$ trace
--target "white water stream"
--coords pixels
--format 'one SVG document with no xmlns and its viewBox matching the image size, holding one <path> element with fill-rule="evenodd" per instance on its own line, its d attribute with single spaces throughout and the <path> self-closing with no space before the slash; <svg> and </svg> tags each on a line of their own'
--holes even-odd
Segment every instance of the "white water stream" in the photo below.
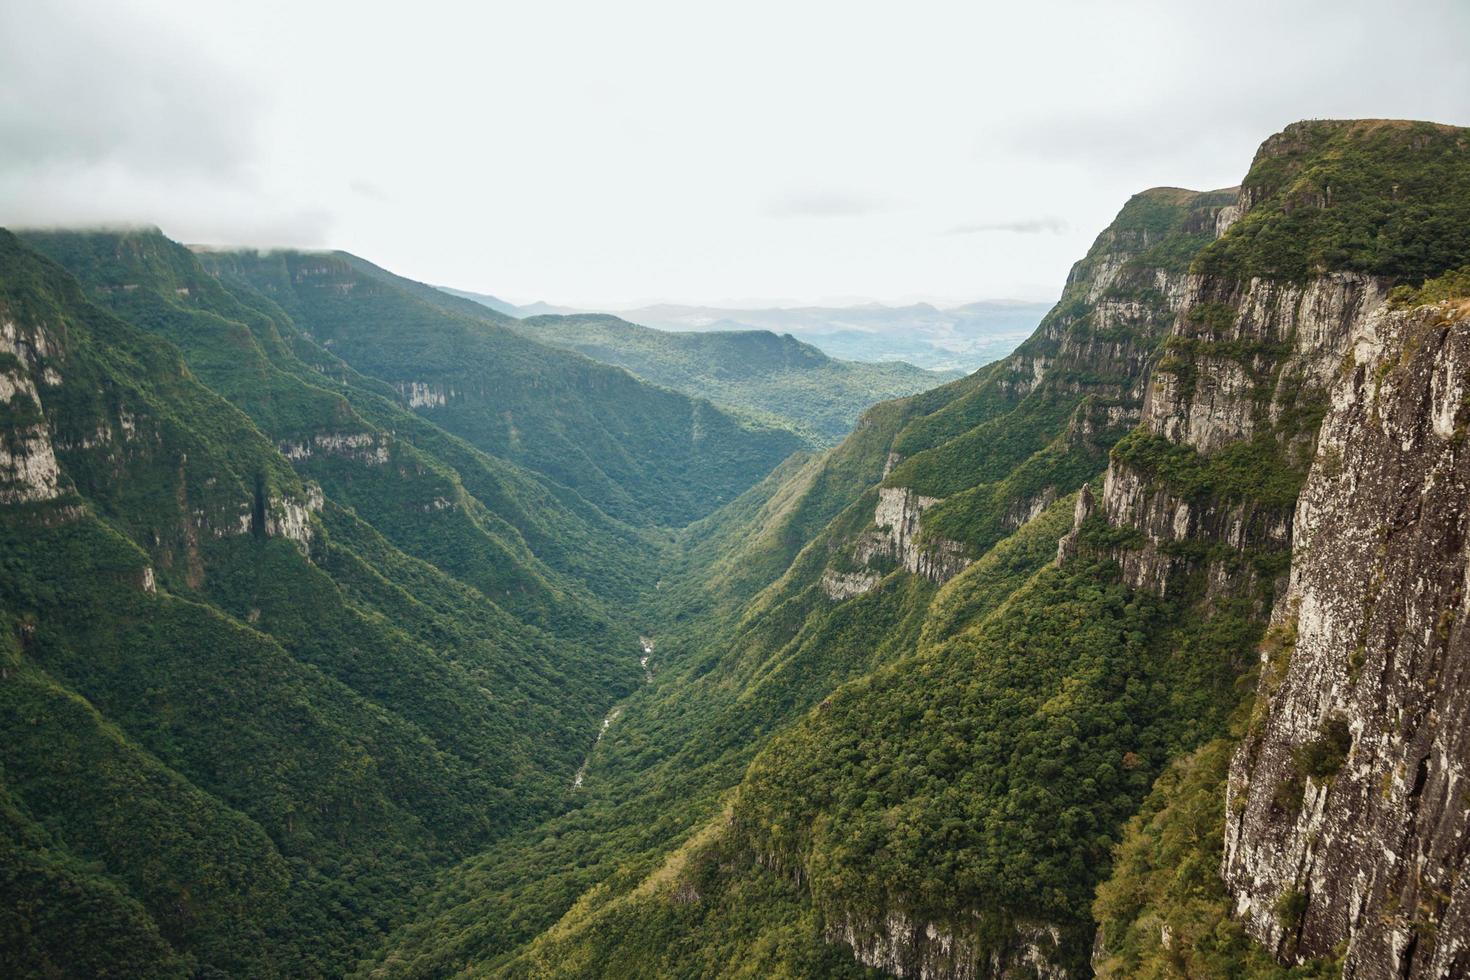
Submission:
<svg viewBox="0 0 1470 980">
<path fill-rule="evenodd" d="M 644 673 L 644 683 L 651 683 L 653 679 L 653 672 L 651 664 L 651 658 L 654 651 L 654 641 L 651 637 L 639 636 L 641 653 L 639 661 Z M 624 707 L 620 704 L 613 707 L 603 719 L 595 740 L 593 752 L 611 726 L 622 714 Z M 572 790 L 579 788 L 583 785 L 591 760 L 592 754 L 591 750 L 575 774 L 571 786 Z"/>
</svg>

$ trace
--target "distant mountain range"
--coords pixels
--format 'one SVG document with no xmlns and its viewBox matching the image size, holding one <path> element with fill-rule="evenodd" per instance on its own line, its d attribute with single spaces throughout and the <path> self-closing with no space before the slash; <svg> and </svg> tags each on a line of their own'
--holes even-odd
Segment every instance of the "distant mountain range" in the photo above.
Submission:
<svg viewBox="0 0 1470 980">
<path fill-rule="evenodd" d="M 870 362 L 899 360 L 933 370 L 973 370 L 1009 354 L 1036 326 L 1051 304 L 1008 300 L 985 300 L 946 309 L 923 303 L 895 307 L 875 304 L 846 307 L 805 307 L 742 309 L 672 304 L 658 304 L 618 311 L 594 311 L 537 302 L 520 307 L 490 295 L 446 288 L 446 292 L 475 301 L 504 314 L 520 318 L 550 314 L 566 315 L 593 312 L 615 312 L 619 317 L 649 327 L 674 331 L 720 331 L 763 330 L 790 334 L 836 358 Z"/>
<path fill-rule="evenodd" d="M 647 327 L 605 314 L 531 316 L 508 324 L 536 341 L 580 353 L 601 362 L 625 368 L 643 380 L 716 404 L 760 424 L 771 424 L 791 430 L 813 446 L 833 446 L 852 430 L 862 412 L 877 400 L 902 397 L 930 389 L 963 376 L 960 371 L 928 371 L 903 362 L 866 363 L 832 358 L 814 346 L 768 330 L 708 331 L 667 331 Z"/>
</svg>

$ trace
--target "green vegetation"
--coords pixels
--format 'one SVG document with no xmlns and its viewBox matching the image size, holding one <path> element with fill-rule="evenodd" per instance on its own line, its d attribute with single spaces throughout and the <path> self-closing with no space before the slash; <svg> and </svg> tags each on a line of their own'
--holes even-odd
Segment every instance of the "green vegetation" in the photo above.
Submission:
<svg viewBox="0 0 1470 980">
<path fill-rule="evenodd" d="M 1294 765 L 1301 775 L 1319 780 L 1329 779 L 1338 772 L 1345 760 L 1352 744 L 1352 737 L 1346 720 L 1340 717 L 1333 716 L 1324 720 L 1316 737 L 1298 747 L 1293 759 Z"/>
<path fill-rule="evenodd" d="M 388 974 L 580 975 L 613 959 L 631 972 L 685 974 L 738 952 L 753 972 L 852 970 L 851 960 L 800 946 L 847 915 L 870 922 L 885 899 L 918 916 L 960 914 L 982 945 L 1004 943 L 1013 915 L 1057 914 L 1072 949 L 1084 949 L 1090 901 L 1118 829 L 1169 755 L 1219 729 L 1215 692 L 1229 686 L 1254 634 L 1248 622 L 1229 617 L 1197 628 L 1162 604 L 1131 600 L 1106 563 L 1053 572 L 1058 538 L 1071 526 L 1072 490 L 1100 475 L 1148 353 L 1167 327 L 1153 269 L 1139 265 L 1115 293 L 1129 307 L 1139 297 L 1147 313 L 1125 323 L 1066 301 L 1016 357 L 940 388 L 870 410 L 843 444 L 822 457 L 789 463 L 745 497 L 689 530 L 685 561 L 658 596 L 660 674 L 631 700 L 592 756 L 583 807 L 475 857 L 445 878 L 417 921 L 397 934 L 374 960 Z M 822 589 L 826 571 L 854 572 L 853 542 L 867 535 L 889 453 L 900 456 L 885 482 L 952 497 L 925 515 L 924 533 L 964 541 L 978 561 L 939 591 L 883 560 L 865 566 L 881 579 L 871 591 L 836 603 Z M 1137 745 L 1101 745 L 1068 780 L 1041 763 L 1058 748 L 1017 706 L 1049 701 L 1068 719 L 1051 734 L 1099 731 L 1127 715 L 1145 728 Z M 1174 235 L 1210 220 L 1219 198 L 1172 191 L 1154 215 Z M 1104 721 L 1083 716 L 1113 699 L 1115 678 L 1152 670 L 1148 680 L 1125 685 L 1140 698 Z M 1035 770 L 1033 789 L 1011 800 L 1006 788 L 1022 769 Z M 1029 842 L 1025 853 L 989 845 L 1008 827 Z M 1066 643 L 1078 623 L 1097 623 L 1098 644 Z M 1020 739 L 1037 753 L 1022 765 L 999 749 Z M 1153 247 L 1163 240 L 1144 227 L 1121 248 Z M 1029 357 L 1048 358 L 1046 378 L 1034 391 Z M 1100 264 L 1117 245 L 1110 231 L 1089 258 Z M 1017 525 L 1046 496 L 1061 497 L 1034 520 Z M 738 785 L 733 831 L 720 815 Z M 1118 358 L 1101 364 L 1089 348 L 1109 344 Z M 934 697 L 954 699 L 938 720 L 927 708 Z M 773 847 L 768 836 L 822 834 Z M 965 735 L 989 729 L 994 739 L 969 747 Z M 964 904 L 978 895 L 988 902 L 978 920 Z M 1051 806 L 1041 799 L 1057 782 L 1068 786 Z M 1116 634 L 1108 623 L 1113 610 L 1126 621 Z M 764 807 L 786 808 L 767 826 Z M 1157 192 L 1129 206 L 1149 210 Z"/>
<path fill-rule="evenodd" d="M 1407 285 L 1396 286 L 1390 294 L 1390 299 L 1395 305 L 1403 307 L 1423 305 L 1470 298 L 1470 265 L 1466 265 L 1425 281 L 1417 288 Z"/>
<path fill-rule="evenodd" d="M 1262 145 L 1240 190 L 1250 209 L 1224 237 L 1204 250 L 1194 262 L 1194 271 L 1240 279 L 1259 276 L 1300 280 L 1329 271 L 1361 272 L 1414 285 L 1463 265 L 1470 248 L 1470 131 L 1431 123 L 1388 120 L 1314 121 L 1295 123 Z"/>
<path fill-rule="evenodd" d="M 1137 429 L 1117 443 L 1113 450 L 1114 458 L 1120 463 L 1157 481 L 1159 485 L 1185 500 L 1220 499 L 1233 502 L 1246 501 L 1285 510 L 1293 506 L 1305 478 L 1305 468 L 1289 466 L 1281 458 L 1281 450 L 1274 436 L 1268 433 L 1246 440 L 1232 442 L 1218 452 L 1207 456 L 1188 446 Z"/>
<path fill-rule="evenodd" d="M 1099 977 L 1162 980 L 1181 976 L 1209 980 L 1322 980 L 1341 975 L 1336 962 L 1318 962 L 1290 968 L 1280 966 L 1246 935 L 1243 923 L 1231 916 L 1233 901 L 1218 873 L 1223 854 L 1224 788 L 1235 740 L 1221 737 L 1176 761 L 1157 781 L 1137 814 L 1128 823 L 1122 840 L 1115 851 L 1112 876 L 1098 888 L 1093 910 L 1103 938 L 1103 955 L 1097 968 Z M 1286 910 L 1299 919 L 1301 910 Z"/>
<path fill-rule="evenodd" d="M 131 323 L 91 305 L 75 281 L 8 235 L 0 235 L 0 304 L 24 342 L 5 370 L 38 379 L 46 414 L 8 404 L 5 435 L 42 419 L 63 469 L 63 496 L 50 502 L 6 506 L 0 522 L 0 606 L 13 656 L 5 671 L 3 787 L 16 815 L 3 871 L 21 895 L 48 882 L 73 881 L 100 952 L 128 940 L 136 973 L 339 974 L 395 921 L 436 869 L 556 810 L 608 704 L 637 684 L 636 626 L 610 622 L 606 603 L 627 596 L 658 552 L 658 543 L 611 520 L 573 495 L 428 426 L 310 342 L 281 311 L 246 301 L 202 272 L 188 252 L 156 235 L 36 236 L 79 270 L 93 293 Z M 1 954 L 21 972 L 86 970 L 88 951 L 59 948 L 44 924 L 63 907 L 17 903 Z M 569 560 L 577 535 L 587 548 L 622 549 L 626 575 L 610 578 L 605 596 L 590 592 L 599 562 Z M 549 566 L 526 542 L 568 533 Z M 291 466 L 276 446 L 312 446 Z M 295 507 L 301 522 L 295 541 L 280 536 Z M 363 436 L 340 452 L 318 437 Z M 108 291 L 109 275 L 135 288 Z"/>
<path fill-rule="evenodd" d="M 682 525 L 735 498 L 803 444 L 792 432 L 733 417 L 705 401 L 648 385 L 619 369 L 531 341 L 506 325 L 509 319 L 483 306 L 395 276 L 347 254 L 273 253 L 207 253 L 200 257 L 212 274 L 270 299 L 316 342 L 361 374 L 386 384 L 419 414 L 486 453 L 521 464 L 574 491 L 610 515 L 637 524 Z"/>
<path fill-rule="evenodd" d="M 790 429 L 816 448 L 830 446 L 849 433 L 861 412 L 876 402 L 905 396 L 937 386 L 956 377 L 956 372 L 932 372 L 899 362 L 869 363 L 836 360 L 790 336 L 761 331 L 677 333 L 646 328 L 608 315 L 536 316 L 509 325 L 537 341 L 576 351 L 601 362 L 623 367 L 644 380 L 693 396 L 705 398 L 748 417 Z"/>
</svg>

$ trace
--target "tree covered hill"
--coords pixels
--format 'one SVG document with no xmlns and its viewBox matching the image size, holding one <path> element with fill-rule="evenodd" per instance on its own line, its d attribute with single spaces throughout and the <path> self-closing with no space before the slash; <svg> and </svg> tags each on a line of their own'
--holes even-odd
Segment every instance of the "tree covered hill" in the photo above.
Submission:
<svg viewBox="0 0 1470 980">
<path fill-rule="evenodd" d="M 346 253 L 236 252 L 202 252 L 203 265 L 224 281 L 260 294 L 284 311 L 312 339 L 361 374 L 385 384 L 420 415 L 485 452 L 542 473 L 618 519 L 637 524 L 683 525 L 737 496 L 803 443 L 789 431 L 751 420 L 738 420 L 705 400 L 644 384 L 623 370 L 529 340 L 506 326 L 509 319 L 479 304 L 400 278 Z"/>
<path fill-rule="evenodd" d="M 614 311 L 623 320 L 672 333 L 769 331 L 778 335 L 789 334 L 835 358 L 865 363 L 904 362 L 935 371 L 972 370 L 1005 356 L 1033 330 L 1050 305 L 1041 301 L 987 300 L 941 309 L 925 302 L 893 307 L 875 303 L 835 307 L 771 307 L 750 309 L 659 304 Z M 575 309 L 539 303 L 514 308 L 492 296 L 451 289 L 447 292 L 476 301 L 512 316 L 526 318 L 543 315 L 580 315 L 607 311 Z"/>
<path fill-rule="evenodd" d="M 3 796 L 7 914 L 1 958 L 8 972 L 278 975 L 335 975 L 365 952 L 437 867 L 556 811 L 607 707 L 638 684 L 637 627 L 629 606 L 654 585 L 667 548 L 662 536 L 610 516 L 571 487 L 434 425 L 397 386 L 354 369 L 262 291 L 153 231 L 0 233 L 0 321 L 3 325 L 0 614 L 5 641 Z M 715 409 L 415 297 L 385 274 L 382 329 L 423 330 L 471 355 L 518 355 L 530 391 L 538 369 L 574 392 L 537 409 L 600 414 L 647 479 L 707 510 L 712 487 L 733 495 L 786 456 L 794 437 L 733 422 Z M 676 453 L 669 470 L 629 433 L 663 424 L 661 412 L 678 424 L 708 423 L 695 442 L 731 437 L 736 446 Z M 661 497 L 631 516 L 648 522 L 674 513 Z M 578 436 L 577 427 L 530 419 L 524 429 Z M 586 392 L 614 391 L 622 415 Z"/>
<path fill-rule="evenodd" d="M 950 674 L 914 673 L 916 652 L 944 648 L 1012 601 L 1060 607 L 1028 621 L 1020 608 L 995 631 L 1059 661 L 1049 680 L 1018 657 L 1010 684 L 1076 684 L 1063 656 L 1070 624 L 1112 611 L 1121 588 L 1099 571 L 1099 595 L 1068 605 L 1065 593 L 1091 578 L 1067 578 L 1047 592 L 1026 585 L 1053 562 L 1072 513 L 1072 491 L 1103 472 L 1109 448 L 1140 409 L 1138 387 L 1164 336 L 1169 302 L 1156 294 L 1160 261 L 1152 249 L 1188 239 L 1197 247 L 1211 239 L 1215 215 L 1234 195 L 1161 190 L 1134 197 L 1073 273 L 1069 294 L 1012 357 L 950 384 L 868 409 L 844 443 L 810 462 L 784 467 L 745 497 L 685 532 L 685 564 L 656 601 L 660 617 L 655 682 L 634 694 L 593 753 L 580 809 L 504 841 L 447 875 L 421 920 L 399 931 L 374 970 L 383 975 L 597 975 L 596 964 L 617 963 L 620 976 L 720 974 L 722 963 L 737 962 L 752 975 L 864 975 L 849 951 L 833 950 L 827 932 L 849 906 L 816 904 L 798 883 L 812 874 L 788 857 L 801 846 L 754 844 L 751 829 L 788 790 L 770 783 L 750 791 L 760 760 L 776 758 L 798 766 L 808 743 L 796 741 L 812 721 L 847 719 L 844 699 L 889 683 L 922 704 L 978 670 L 972 655 L 926 655 Z M 961 498 L 969 487 L 995 501 L 992 515 L 959 543 L 970 565 L 961 575 L 920 572 L 917 557 L 927 546 L 913 485 Z M 827 727 L 810 744 L 834 749 L 792 781 L 849 795 L 864 816 L 886 778 L 919 777 L 924 759 L 883 755 L 870 772 L 848 771 L 853 746 Z M 774 822 L 801 841 L 839 815 L 796 787 L 807 808 Z M 862 701 L 851 718 L 883 715 L 883 705 Z M 1141 797 L 1149 774 L 1133 773 L 1127 791 Z M 1161 612 L 1145 609 L 1150 629 L 1164 629 Z"/>
<path fill-rule="evenodd" d="M 870 363 L 838 360 L 791 336 L 762 331 L 669 332 L 645 327 L 608 315 L 591 314 L 564 316 L 534 316 L 512 322 L 510 326 L 543 343 L 574 350 L 596 360 L 623 367 L 647 381 L 729 407 L 745 415 L 789 428 L 814 447 L 826 448 L 849 433 L 860 413 L 874 402 L 909 395 L 954 379 L 960 373 L 927 371 L 901 362 Z"/>
<path fill-rule="evenodd" d="M 373 426 L 351 406 L 359 393 L 295 362 L 271 321 L 168 307 L 186 286 L 120 288 L 131 323 L 104 309 L 64 270 L 7 233 L 0 235 L 0 322 L 5 323 L 3 500 L 4 754 L 8 881 L 28 899 L 7 903 L 6 964 L 15 971 L 89 972 L 103 964 L 82 959 L 123 944 L 140 972 L 338 973 L 433 868 L 555 808 L 605 703 L 636 682 L 632 627 L 612 621 L 571 577 L 542 563 L 447 464 Z M 176 329 L 192 331 L 190 357 L 158 335 Z M 75 882 L 67 905 L 56 906 L 47 890 L 57 881 Z M 225 379 L 246 412 L 201 381 Z M 126 239 L 112 235 L 108 254 L 136 257 Z M 65 936 L 41 927 L 58 916 L 69 923 Z"/>
</svg>

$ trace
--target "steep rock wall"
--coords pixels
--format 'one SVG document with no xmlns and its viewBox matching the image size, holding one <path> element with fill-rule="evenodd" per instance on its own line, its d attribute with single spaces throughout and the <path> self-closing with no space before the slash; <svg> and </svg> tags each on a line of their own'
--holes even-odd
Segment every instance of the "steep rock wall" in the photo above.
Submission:
<svg viewBox="0 0 1470 980">
<path fill-rule="evenodd" d="M 909 572 L 923 576 L 938 584 L 955 576 L 971 563 L 959 542 L 937 539 L 922 543 L 919 539 L 920 524 L 924 511 L 938 503 L 939 499 L 918 494 L 906 488 L 884 487 L 879 489 L 879 500 L 874 511 L 874 523 L 880 531 L 859 543 L 858 551 L 864 564 L 873 556 L 881 554 L 896 561 Z"/>
<path fill-rule="evenodd" d="M 992 449 L 982 428 L 906 461 L 892 455 L 874 524 L 888 535 L 885 544 L 877 534 L 857 550 L 890 555 L 911 571 L 941 583 L 962 571 L 993 541 L 1024 524 L 1060 496 L 1070 493 L 1103 467 L 1109 447 L 1141 419 L 1151 367 L 1160 355 L 1159 343 L 1190 298 L 1187 256 L 1214 239 L 1221 213 L 1234 199 L 1234 190 L 1203 192 L 1157 187 L 1134 196 L 1070 271 L 1062 298 L 1030 338 L 993 373 L 994 392 L 1016 406 L 1009 416 L 993 419 L 1002 442 L 1030 442 L 1034 455 L 1008 457 L 1010 446 Z M 936 509 L 945 516 L 926 520 L 924 512 Z"/>
<path fill-rule="evenodd" d="M 972 562 L 961 543 L 942 539 L 920 541 L 920 523 L 924 511 L 940 502 L 939 498 L 923 496 L 903 487 L 881 487 L 874 510 L 873 527 L 858 536 L 847 552 L 859 568 L 855 572 L 831 568 L 825 570 L 821 585 L 831 599 L 839 601 L 864 594 L 876 587 L 881 578 L 880 569 L 886 564 L 896 565 L 911 573 L 941 584 L 964 570 Z"/>
<path fill-rule="evenodd" d="M 35 317 L 13 316 L 0 308 L 0 502 L 11 504 L 51 504 L 42 517 L 49 520 L 68 520 L 82 512 L 77 488 L 103 496 L 166 472 L 176 506 L 170 514 L 159 496 L 158 517 L 168 522 L 151 529 L 154 555 L 166 568 L 175 562 L 173 552 L 178 549 L 191 586 L 203 581 L 198 554 L 200 540 L 250 534 L 287 538 L 307 552 L 314 537 L 313 516 L 324 504 L 317 485 L 276 486 L 260 477 L 252 489 L 242 473 L 234 480 L 212 477 L 195 484 L 187 451 L 167 458 L 159 451 L 172 420 L 156 416 L 146 391 L 132 387 L 133 377 L 120 384 L 111 379 L 112 366 L 93 363 L 88 352 L 75 362 L 72 335 L 86 329 Z M 340 451 L 373 451 L 357 442 L 318 448 Z"/>
<path fill-rule="evenodd" d="M 62 495 L 64 481 L 53 450 L 50 427 L 44 415 L 36 378 L 46 385 L 60 384 L 60 374 L 46 361 L 55 354 L 46 332 L 38 328 L 27 328 L 11 318 L 0 318 L 0 414 L 6 424 L 0 443 L 0 503 L 39 503 L 53 500 Z"/>
<path fill-rule="evenodd" d="M 899 978 L 918 980 L 1024 980 L 1067 980 L 1068 972 L 1054 964 L 1065 938 L 1059 930 L 1045 923 L 1023 922 L 1016 923 L 1004 947 L 985 953 L 972 936 L 957 935 L 944 923 L 915 921 L 905 913 L 894 911 L 877 921 L 848 915 L 827 927 L 826 940 L 849 945 L 857 962 Z"/>
<path fill-rule="evenodd" d="M 1119 445 L 1109 464 L 1099 509 L 1111 527 L 1137 532 L 1137 539 L 1114 550 L 1129 585 L 1162 594 L 1203 565 L 1213 591 L 1243 593 L 1257 586 L 1280 590 L 1257 580 L 1257 569 L 1245 557 L 1289 552 L 1297 486 L 1313 451 L 1327 389 L 1356 329 L 1383 303 L 1383 284 L 1363 275 L 1330 274 L 1298 285 L 1258 278 L 1239 284 L 1211 276 L 1190 276 L 1186 301 L 1165 343 L 1165 353 L 1148 384 L 1139 430 Z"/>
<path fill-rule="evenodd" d="M 1424 309 L 1412 313 L 1382 312 L 1363 323 L 1333 393 L 1309 479 L 1297 507 L 1290 594 L 1277 616 L 1283 630 L 1295 629 L 1295 648 L 1263 668 L 1257 722 L 1234 758 L 1228 792 L 1225 876 L 1253 935 L 1287 961 L 1327 954 L 1346 943 L 1345 975 L 1361 979 L 1470 976 L 1470 784 L 1465 779 L 1470 750 L 1470 636 L 1465 627 L 1470 533 L 1470 454 L 1464 449 L 1470 386 L 1470 319 Z"/>
</svg>

